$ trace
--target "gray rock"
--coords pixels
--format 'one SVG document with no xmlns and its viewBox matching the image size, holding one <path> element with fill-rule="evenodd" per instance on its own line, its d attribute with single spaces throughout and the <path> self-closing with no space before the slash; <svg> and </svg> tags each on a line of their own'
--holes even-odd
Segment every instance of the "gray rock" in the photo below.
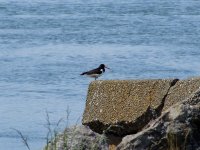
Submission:
<svg viewBox="0 0 200 150">
<path fill-rule="evenodd" d="M 117 150 L 150 150 L 148 149 L 155 150 L 161 150 L 165 149 L 174 150 L 180 150 L 184 149 L 189 150 L 200 150 L 200 89 L 199 89 L 187 99 L 176 104 L 168 109 L 158 118 L 154 121 L 150 122 L 144 129 L 136 134 L 126 136 L 123 138 L 121 143 L 117 146 Z"/>
<path fill-rule="evenodd" d="M 89 127 L 81 125 L 82 126 L 74 126 L 70 128 L 68 128 L 61 134 L 55 137 L 55 138 L 52 142 L 48 144 L 48 150 L 92 150 L 106 150 L 108 149 L 108 145 L 106 142 L 106 138 L 104 135 L 100 135 L 97 133 L 96 133 L 89 129 Z M 46 147 L 47 149 L 47 146 Z"/>
</svg>

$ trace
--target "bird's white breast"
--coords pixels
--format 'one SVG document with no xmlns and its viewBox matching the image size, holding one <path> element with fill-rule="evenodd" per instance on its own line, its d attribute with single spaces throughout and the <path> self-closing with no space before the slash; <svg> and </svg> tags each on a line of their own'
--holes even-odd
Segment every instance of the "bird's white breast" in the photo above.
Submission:
<svg viewBox="0 0 200 150">
<path fill-rule="evenodd" d="M 101 76 L 103 74 L 90 74 L 92 75 L 87 75 L 88 77 L 97 78 Z"/>
</svg>

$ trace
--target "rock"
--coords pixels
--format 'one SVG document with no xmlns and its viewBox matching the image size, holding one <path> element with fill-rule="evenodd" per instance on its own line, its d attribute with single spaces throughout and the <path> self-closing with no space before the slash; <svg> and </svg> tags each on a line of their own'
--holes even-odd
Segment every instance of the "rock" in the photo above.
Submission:
<svg viewBox="0 0 200 150">
<path fill-rule="evenodd" d="M 126 80 L 122 81 L 118 80 L 108 81 L 95 81 L 90 84 L 88 92 L 87 100 L 82 122 L 85 125 L 87 125 L 94 131 L 101 134 L 105 131 L 109 134 L 113 134 L 117 136 L 123 136 L 128 134 L 135 133 L 143 127 L 152 119 L 154 115 L 159 115 L 156 113 L 161 113 L 160 110 L 163 106 L 163 102 L 172 85 L 170 85 L 174 82 L 173 78 L 172 80 Z"/>
<path fill-rule="evenodd" d="M 121 143 L 117 146 L 117 150 L 127 150 L 131 149 L 138 150 L 145 150 L 149 149 L 154 150 L 162 150 L 164 149 L 175 150 L 173 149 L 180 150 L 184 149 L 189 150 L 200 150 L 200 88 L 195 93 L 185 100 L 179 102 L 173 106 L 169 108 L 158 118 L 152 122 L 150 122 L 146 128 L 139 132 L 135 134 L 126 136 L 123 138 Z"/>
<path fill-rule="evenodd" d="M 89 129 L 89 127 L 81 125 L 82 126 L 74 126 L 70 128 L 66 128 L 66 130 L 61 134 L 57 135 L 53 141 L 48 144 L 48 149 L 46 145 L 45 149 L 62 150 L 76 150 L 74 149 L 81 150 L 88 150 L 92 149 L 94 150 L 98 150 L 103 149 L 101 150 L 106 150 L 108 149 L 108 145 L 106 142 L 106 138 L 104 135 L 100 135 L 96 133 Z"/>
<path fill-rule="evenodd" d="M 113 135 L 117 136 L 122 137 L 126 135 L 136 133 L 142 129 L 147 123 L 161 115 L 162 112 L 174 104 L 186 98 L 193 92 L 197 90 L 200 85 L 200 78 L 193 78 L 185 80 L 172 79 L 164 80 L 159 79 L 157 80 L 125 80 L 97 81 L 92 82 L 89 86 L 86 104 L 82 122 L 85 125 L 87 125 L 94 131 L 101 134 L 104 132 L 108 135 Z"/>
<path fill-rule="evenodd" d="M 176 79 L 160 80 L 151 80 L 105 81 L 95 81 L 90 84 L 84 113 L 82 123 L 89 126 L 81 126 L 77 128 L 67 128 L 64 133 L 56 137 L 54 141 L 49 144 L 57 147 L 56 150 L 73 149 L 100 149 L 107 150 L 109 144 L 109 150 L 127 150 L 131 149 L 138 150 L 145 150 L 149 149 L 154 150 L 161 150 L 165 149 L 174 150 L 174 149 L 179 150 L 183 149 L 190 150 L 200 150 L 200 78 L 191 78 L 193 79 L 181 80 Z M 98 133 L 103 134 L 103 138 Z"/>
</svg>

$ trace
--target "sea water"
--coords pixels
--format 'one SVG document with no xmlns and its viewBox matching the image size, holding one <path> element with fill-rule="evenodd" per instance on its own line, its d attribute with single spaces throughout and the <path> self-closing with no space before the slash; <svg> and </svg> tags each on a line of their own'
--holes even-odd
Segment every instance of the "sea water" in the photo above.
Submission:
<svg viewBox="0 0 200 150">
<path fill-rule="evenodd" d="M 61 117 L 65 119 L 70 109 L 68 121 L 72 124 L 77 122 L 81 123 L 81 116 L 84 109 L 88 85 L 93 79 L 82 77 L 80 73 L 99 66 L 102 62 L 112 69 L 107 71 L 100 79 L 104 80 L 113 79 L 133 79 L 178 78 L 182 79 L 200 75 L 200 1 L 194 0 L 170 0 L 166 1 L 150 0 L 128 0 L 124 1 L 120 0 L 11 0 L 0 0 L 0 150 L 25 150 L 26 148 L 21 141 L 20 137 L 13 129 L 18 129 L 28 138 L 28 142 L 32 150 L 40 150 L 45 144 L 45 138 L 47 135 L 46 125 L 49 119 L 52 125 L 55 125 Z M 60 125 L 61 130 L 65 128 L 66 122 Z"/>
</svg>

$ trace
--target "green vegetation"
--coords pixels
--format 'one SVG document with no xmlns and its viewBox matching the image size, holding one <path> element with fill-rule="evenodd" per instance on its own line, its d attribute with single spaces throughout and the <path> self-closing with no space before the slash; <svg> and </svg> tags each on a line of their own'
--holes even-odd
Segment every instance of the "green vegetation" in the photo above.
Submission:
<svg viewBox="0 0 200 150">
<path fill-rule="evenodd" d="M 78 125 L 78 119 L 75 125 L 71 127 L 69 127 L 69 116 L 70 112 L 67 108 L 67 113 L 66 120 L 62 118 L 56 123 L 56 125 L 51 123 L 49 114 L 46 110 L 46 123 L 45 128 L 47 129 L 47 133 L 45 138 L 46 140 L 46 145 L 43 150 L 83 150 L 87 149 L 96 150 L 103 149 L 107 149 L 106 138 L 104 134 L 103 135 L 99 135 L 99 134 L 93 132 L 89 129 L 87 127 Z M 21 131 L 16 129 L 13 129 L 20 137 L 25 146 L 28 150 L 31 150 L 31 147 L 28 142 L 28 138 L 24 135 L 23 135 Z M 66 128 L 62 133 L 58 132 L 60 131 L 60 123 L 65 121 L 66 123 Z"/>
</svg>

